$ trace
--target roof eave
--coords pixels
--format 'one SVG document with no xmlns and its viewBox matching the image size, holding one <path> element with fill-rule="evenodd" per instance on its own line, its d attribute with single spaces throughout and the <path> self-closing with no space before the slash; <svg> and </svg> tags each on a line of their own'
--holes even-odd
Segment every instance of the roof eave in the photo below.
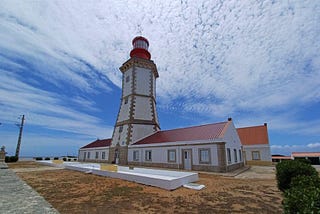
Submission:
<svg viewBox="0 0 320 214">
<path fill-rule="evenodd" d="M 150 147 L 167 146 L 173 146 L 171 145 L 181 146 L 195 144 L 200 144 L 217 143 L 224 143 L 224 140 L 220 138 L 215 138 L 217 139 L 198 140 L 190 141 L 183 141 L 169 142 L 153 143 L 137 144 L 133 144 L 129 146 L 129 148 L 132 147 L 132 148 L 145 147 Z"/>
</svg>

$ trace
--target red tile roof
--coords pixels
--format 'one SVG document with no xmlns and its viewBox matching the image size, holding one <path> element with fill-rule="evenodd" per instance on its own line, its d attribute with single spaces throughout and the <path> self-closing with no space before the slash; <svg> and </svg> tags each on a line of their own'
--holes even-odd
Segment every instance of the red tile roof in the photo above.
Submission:
<svg viewBox="0 0 320 214">
<path fill-rule="evenodd" d="M 218 123 L 198 126 L 182 128 L 170 130 L 163 131 L 159 131 L 133 144 L 133 145 L 150 144 L 170 142 L 188 141 L 203 140 L 215 139 L 223 137 L 225 130 L 227 126 L 228 122 L 220 122 L 222 123 Z"/>
<path fill-rule="evenodd" d="M 111 144 L 112 139 L 103 139 L 101 140 L 97 139 L 97 140 L 85 146 L 81 147 L 81 149 L 88 148 L 104 147 L 110 146 Z"/>
<path fill-rule="evenodd" d="M 241 141 L 242 145 L 250 145 L 265 144 L 269 144 L 268 136 L 267 125 L 265 124 L 266 125 L 259 126 L 247 127 L 241 128 L 237 128 L 237 131 Z"/>
<path fill-rule="evenodd" d="M 320 152 L 292 152 L 292 156 L 295 157 L 320 157 Z"/>
</svg>

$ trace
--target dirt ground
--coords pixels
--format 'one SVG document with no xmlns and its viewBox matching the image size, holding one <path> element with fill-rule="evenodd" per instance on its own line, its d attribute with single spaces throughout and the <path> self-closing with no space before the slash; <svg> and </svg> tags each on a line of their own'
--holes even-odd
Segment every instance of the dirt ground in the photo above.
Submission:
<svg viewBox="0 0 320 214">
<path fill-rule="evenodd" d="M 61 213 L 152 213 L 282 213 L 281 200 L 282 202 L 282 196 L 280 191 L 278 191 L 274 177 L 274 170 L 271 168 L 259 169 L 257 174 L 259 178 L 248 178 L 248 176 L 239 175 L 235 177 L 225 177 L 220 175 L 206 174 L 199 174 L 199 184 L 203 184 L 207 187 L 200 191 L 182 188 L 173 191 L 169 191 L 158 188 L 121 180 L 73 171 L 61 169 L 53 170 L 47 170 L 47 166 L 42 166 L 34 162 L 19 162 L 9 165 L 19 176 L 31 186 Z M 254 177 L 255 169 L 251 169 L 244 173 L 249 173 L 249 177 Z M 264 171 L 267 178 L 261 178 L 263 173 Z"/>
</svg>

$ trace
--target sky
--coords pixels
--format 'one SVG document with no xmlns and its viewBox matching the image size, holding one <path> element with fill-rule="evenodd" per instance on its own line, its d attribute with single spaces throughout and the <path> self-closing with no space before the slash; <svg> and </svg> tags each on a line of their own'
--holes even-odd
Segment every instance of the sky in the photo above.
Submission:
<svg viewBox="0 0 320 214">
<path fill-rule="evenodd" d="M 117 1 L 99 0 L 83 1 L 27 0 L 23 1 L 9 0 L 0 0 L 0 146 L 4 145 L 9 155 L 14 155 L 18 138 L 21 115 L 25 115 L 25 119 L 20 152 L 20 156 L 46 156 L 77 155 L 79 148 L 97 139 L 110 138 L 113 130 L 120 103 L 121 89 L 121 73 L 118 68 L 129 59 L 129 54 L 132 47 L 131 41 L 136 36 L 141 35 L 149 39 L 151 58 L 156 64 L 160 76 L 157 80 L 157 108 L 161 130 L 226 121 L 231 116 L 236 127 L 242 127 L 268 124 L 269 139 L 272 154 L 281 154 L 288 155 L 293 151 L 320 151 L 320 1 L 308 0 L 270 0 L 260 1 L 216 0 L 164 1 L 137 0 Z"/>
</svg>

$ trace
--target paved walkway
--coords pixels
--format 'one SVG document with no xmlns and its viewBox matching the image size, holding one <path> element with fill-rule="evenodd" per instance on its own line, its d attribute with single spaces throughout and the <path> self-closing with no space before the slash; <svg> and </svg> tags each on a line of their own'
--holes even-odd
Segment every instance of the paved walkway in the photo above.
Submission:
<svg viewBox="0 0 320 214">
<path fill-rule="evenodd" d="M 41 196 L 28 185 L 23 181 L 11 170 L 6 168 L 4 163 L 0 163 L 0 213 L 3 214 L 57 214 L 58 212 Z"/>
</svg>

